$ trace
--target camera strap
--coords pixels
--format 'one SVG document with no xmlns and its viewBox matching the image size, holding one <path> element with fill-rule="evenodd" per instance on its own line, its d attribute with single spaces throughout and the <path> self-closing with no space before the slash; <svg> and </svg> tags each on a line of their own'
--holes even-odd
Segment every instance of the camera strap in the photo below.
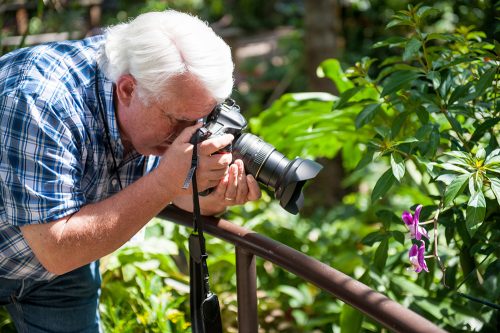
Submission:
<svg viewBox="0 0 500 333">
<path fill-rule="evenodd" d="M 203 233 L 203 222 L 201 216 L 196 175 L 196 169 L 198 165 L 198 153 L 199 129 L 194 136 L 193 150 L 191 166 L 183 187 L 187 188 L 192 181 L 193 203 L 193 230 L 189 237 L 190 267 L 190 301 L 192 328 L 192 333 L 222 333 L 222 326 L 219 303 L 217 296 L 210 291 L 209 282 L 209 275 L 207 263 L 207 256 L 205 245 L 205 239 Z"/>
</svg>

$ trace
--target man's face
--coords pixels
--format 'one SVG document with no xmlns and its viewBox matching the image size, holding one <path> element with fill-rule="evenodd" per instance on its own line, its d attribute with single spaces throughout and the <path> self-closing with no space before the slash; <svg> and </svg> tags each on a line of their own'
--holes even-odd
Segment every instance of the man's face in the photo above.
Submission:
<svg viewBox="0 0 500 333">
<path fill-rule="evenodd" d="M 122 140 L 126 149 L 133 148 L 142 155 L 163 155 L 184 128 L 194 125 L 198 119 L 202 118 L 209 114 L 217 103 L 210 95 L 197 81 L 190 77 L 184 76 L 175 81 L 165 92 L 165 97 L 160 98 L 163 102 L 151 101 L 147 107 L 138 94 L 137 85 L 131 92 L 128 102 L 119 98 L 117 112 Z M 117 91 L 121 88 L 117 82 Z"/>
</svg>

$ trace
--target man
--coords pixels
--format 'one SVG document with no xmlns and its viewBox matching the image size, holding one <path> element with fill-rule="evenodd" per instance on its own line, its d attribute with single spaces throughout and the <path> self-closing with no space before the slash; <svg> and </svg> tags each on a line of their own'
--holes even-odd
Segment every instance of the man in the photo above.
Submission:
<svg viewBox="0 0 500 333">
<path fill-rule="evenodd" d="M 201 125 L 196 122 L 231 94 L 233 65 L 229 48 L 205 23 L 189 15 L 173 11 L 142 14 L 131 22 L 110 28 L 105 35 L 74 41 L 47 44 L 15 51 L 0 58 L 0 305 L 6 305 L 19 332 L 98 332 L 99 328 L 97 307 L 100 282 L 97 260 L 124 244 L 167 205 L 172 203 L 191 211 L 191 189 L 182 189 L 190 166 L 193 145 L 188 141 Z M 212 194 L 201 198 L 202 213 L 208 215 L 220 213 L 228 206 L 258 199 L 260 195 L 258 184 L 251 175 L 246 175 L 241 161 L 232 162 L 232 154 L 213 154 L 233 141 L 231 134 L 206 140 L 199 144 L 198 190 L 216 187 Z"/>
</svg>

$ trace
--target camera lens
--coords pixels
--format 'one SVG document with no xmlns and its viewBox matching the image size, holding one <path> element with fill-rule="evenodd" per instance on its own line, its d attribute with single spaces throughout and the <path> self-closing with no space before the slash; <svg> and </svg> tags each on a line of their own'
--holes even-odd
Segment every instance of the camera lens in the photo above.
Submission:
<svg viewBox="0 0 500 333">
<path fill-rule="evenodd" d="M 286 210 L 293 214 L 297 214 L 299 210 L 303 205 L 303 199 L 302 188 L 307 180 L 315 177 L 322 168 L 321 165 L 313 161 L 300 158 L 296 158 L 292 161 L 287 158 L 270 144 L 258 137 L 248 133 L 243 133 L 233 144 L 233 158 L 242 160 L 245 166 L 246 172 L 251 174 L 255 177 L 257 181 L 274 190 L 276 199 L 280 200 L 280 205 Z"/>
</svg>

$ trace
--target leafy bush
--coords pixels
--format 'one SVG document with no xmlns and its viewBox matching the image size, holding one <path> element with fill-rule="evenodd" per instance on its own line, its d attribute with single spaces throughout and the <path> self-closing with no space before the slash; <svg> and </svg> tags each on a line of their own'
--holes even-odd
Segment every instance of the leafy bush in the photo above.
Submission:
<svg viewBox="0 0 500 333">
<path fill-rule="evenodd" d="M 100 309 L 103 325 L 106 332 L 188 332 L 189 325 L 185 317 L 186 307 L 189 302 L 189 275 L 182 273 L 174 260 L 180 251 L 177 244 L 163 236 L 165 232 L 175 233 L 173 223 L 164 227 L 158 222 L 152 222 L 143 241 L 130 243 L 103 260 L 101 264 L 103 271 L 102 293 L 100 305 Z"/>
<path fill-rule="evenodd" d="M 406 36 L 390 38 L 373 46 L 400 50 L 400 54 L 382 60 L 365 58 L 344 72 L 336 59 L 325 60 L 320 69 L 321 75 L 332 79 L 340 92 L 339 97 L 324 93 L 292 94 L 285 95 L 251 123 L 253 131 L 291 155 L 325 156 L 330 158 L 341 151 L 345 168 L 352 171 L 345 185 L 358 185 L 359 191 L 347 196 L 343 201 L 356 210 L 360 220 L 378 226 L 377 230 L 367 235 L 361 243 L 374 249 L 364 276 L 371 285 L 451 331 L 493 331 L 498 320 L 500 261 L 500 155 L 498 131 L 500 127 L 499 82 L 500 46 L 484 41 L 485 34 L 470 27 L 460 27 L 453 33 L 426 32 L 426 19 L 437 14 L 435 9 L 425 6 L 409 6 L 407 10 L 398 12 L 386 27 L 405 26 L 408 31 Z M 405 241 L 405 233 L 409 231 L 399 216 L 419 204 L 423 204 L 420 227 L 429 232 L 431 239 Z M 424 244 L 429 272 L 416 277 L 405 268 L 410 267 L 407 250 L 412 245 Z M 371 252 L 369 248 L 363 250 L 365 256 Z"/>
</svg>

